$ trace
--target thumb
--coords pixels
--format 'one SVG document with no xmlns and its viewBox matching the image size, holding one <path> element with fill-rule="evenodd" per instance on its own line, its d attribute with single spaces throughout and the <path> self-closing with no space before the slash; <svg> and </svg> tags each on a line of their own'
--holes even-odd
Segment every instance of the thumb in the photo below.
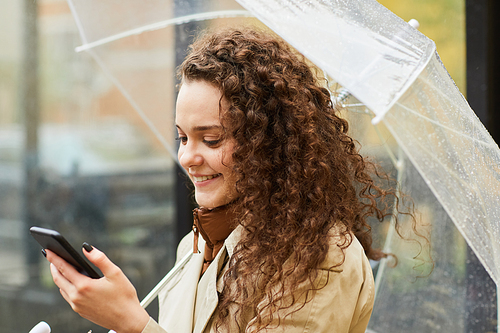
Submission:
<svg viewBox="0 0 500 333">
<path fill-rule="evenodd" d="M 112 262 L 108 258 L 105 254 L 96 248 L 92 246 L 87 243 L 83 243 L 82 251 L 87 258 L 93 264 L 102 272 L 104 276 L 109 276 L 114 274 L 119 268 Z"/>
</svg>

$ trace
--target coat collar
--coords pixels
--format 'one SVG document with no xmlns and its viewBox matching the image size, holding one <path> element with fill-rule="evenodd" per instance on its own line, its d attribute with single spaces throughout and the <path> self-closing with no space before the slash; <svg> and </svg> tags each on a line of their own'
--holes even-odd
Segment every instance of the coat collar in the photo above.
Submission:
<svg viewBox="0 0 500 333">
<path fill-rule="evenodd" d="M 226 239 L 223 246 L 206 271 L 201 278 L 197 286 L 194 319 L 194 333 L 200 333 L 204 331 L 212 316 L 215 311 L 218 304 L 218 292 L 222 283 L 221 277 L 224 270 L 223 266 L 225 256 L 231 257 L 234 252 L 235 247 L 241 238 L 244 227 L 238 226 Z"/>
<path fill-rule="evenodd" d="M 232 257 L 235 248 L 238 243 L 244 234 L 245 230 L 243 226 L 239 225 L 238 225 L 232 233 L 226 238 L 225 242 L 225 246 L 229 257 Z"/>
<path fill-rule="evenodd" d="M 200 275 L 203 262 L 205 246 L 205 242 L 202 237 L 199 238 L 198 245 L 201 252 L 194 254 L 186 265 L 178 274 L 172 283 L 163 290 L 160 294 L 160 307 L 166 309 L 160 312 L 160 324 L 167 332 L 186 333 L 198 333 L 204 331 L 218 304 L 218 297 L 217 293 L 218 289 L 222 290 L 222 280 L 217 278 L 223 274 L 222 266 L 226 255 L 232 256 L 235 248 L 245 230 L 242 226 L 238 226 L 228 237 L 225 241 L 223 246 L 210 266 L 200 280 Z M 193 235 L 190 235 L 180 244 L 181 253 L 178 255 L 182 256 L 188 251 L 192 251 Z M 172 306 L 175 301 L 176 306 Z"/>
</svg>

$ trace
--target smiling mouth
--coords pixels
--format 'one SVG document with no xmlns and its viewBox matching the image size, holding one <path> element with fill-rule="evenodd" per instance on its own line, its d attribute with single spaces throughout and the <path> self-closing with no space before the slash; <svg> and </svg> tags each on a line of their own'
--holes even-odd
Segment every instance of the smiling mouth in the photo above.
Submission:
<svg viewBox="0 0 500 333">
<path fill-rule="evenodd" d="M 193 176 L 193 180 L 196 182 L 201 182 L 215 178 L 220 176 L 221 175 L 220 173 L 218 174 L 207 176 L 197 177 Z"/>
</svg>

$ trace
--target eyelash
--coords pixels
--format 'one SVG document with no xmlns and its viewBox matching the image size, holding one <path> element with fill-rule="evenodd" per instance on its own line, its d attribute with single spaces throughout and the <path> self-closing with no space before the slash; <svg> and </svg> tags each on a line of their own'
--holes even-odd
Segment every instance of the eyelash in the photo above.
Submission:
<svg viewBox="0 0 500 333">
<path fill-rule="evenodd" d="M 221 141 L 220 139 L 216 140 L 212 140 L 206 141 L 208 140 L 203 140 L 203 144 L 204 143 L 209 147 L 213 147 L 218 145 Z"/>
<path fill-rule="evenodd" d="M 209 147 L 213 147 L 218 145 L 221 141 L 220 139 L 216 140 L 203 140 L 203 143 L 207 145 Z M 176 137 L 175 139 L 176 141 L 180 141 L 183 145 L 184 144 L 187 142 L 187 137 Z"/>
<path fill-rule="evenodd" d="M 181 143 L 185 143 L 187 141 L 187 137 L 176 137 L 175 139 L 176 141 L 180 141 Z"/>
</svg>

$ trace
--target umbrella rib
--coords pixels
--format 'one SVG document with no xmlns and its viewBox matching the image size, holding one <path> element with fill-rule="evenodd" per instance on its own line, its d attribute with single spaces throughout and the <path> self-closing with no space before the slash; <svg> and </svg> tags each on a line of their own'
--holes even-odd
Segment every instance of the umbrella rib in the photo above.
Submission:
<svg viewBox="0 0 500 333">
<path fill-rule="evenodd" d="M 398 184 L 396 190 L 396 196 L 394 199 L 393 207 L 393 211 L 390 220 L 390 227 L 387 233 L 383 248 L 383 253 L 391 253 L 391 247 L 395 231 L 396 233 L 396 217 L 399 213 L 397 209 L 397 198 L 400 197 L 400 188 Z M 385 269 L 387 265 L 388 259 L 387 257 L 381 259 L 379 271 L 377 273 L 375 279 L 375 299 L 378 293 Z M 400 162 L 400 166 L 397 170 L 397 183 L 401 184 L 404 168 L 405 170 L 404 162 Z M 403 149 L 399 148 L 399 153 L 400 161 L 402 161 L 402 150 Z"/>
<path fill-rule="evenodd" d="M 487 143 L 471 137 L 467 135 L 457 131 L 436 121 L 424 116 L 401 104 L 397 103 L 400 106 L 410 112 L 437 125 L 441 126 L 441 127 L 468 139 L 474 142 L 479 143 L 487 147 L 492 147 L 492 145 Z M 444 168 L 450 176 L 466 187 L 470 184 L 464 180 L 457 175 L 454 171 L 450 170 L 447 166 L 442 163 L 440 159 L 431 154 L 428 155 Z M 476 194 L 481 198 L 480 203 L 480 207 L 481 205 L 483 211 L 487 211 L 484 205 L 484 199 L 480 193 L 482 192 L 478 188 L 474 188 Z M 420 143 L 416 139 L 416 144 L 420 146 L 425 152 L 426 150 L 424 146 Z"/>
<path fill-rule="evenodd" d="M 457 175 L 456 174 L 455 170 L 453 170 L 449 169 L 446 165 L 441 162 L 441 160 L 434 155 L 432 154 L 428 154 L 428 156 L 436 162 L 451 176 L 456 180 L 463 185 L 468 185 L 468 183 Z M 416 140 L 416 143 L 423 151 L 427 151 L 429 150 Z"/>
<path fill-rule="evenodd" d="M 470 137 L 470 136 L 453 129 L 438 122 L 422 115 L 403 105 L 399 103 L 395 104 L 399 106 L 417 116 L 422 118 L 454 133 L 455 133 L 472 141 L 488 147 L 492 145 L 474 138 Z M 452 170 L 451 170 L 445 165 L 436 157 L 431 154 L 429 156 L 436 161 L 446 170 L 448 174 L 456 180 L 463 185 L 467 186 L 469 184 L 461 178 Z M 485 212 L 484 200 L 477 186 L 474 191 L 481 199 L 479 204 Z M 391 156 L 389 156 L 397 169 L 399 163 L 395 163 L 396 159 Z M 424 147 L 417 141 L 416 143 L 425 151 Z M 368 112 L 356 111 L 359 113 L 363 113 L 368 114 Z M 389 147 L 384 147 L 388 152 L 393 153 L 387 148 Z M 362 106 L 359 104 L 353 104 L 352 106 Z M 379 133 L 376 134 L 380 137 Z M 376 131 L 378 129 L 375 127 Z M 353 112 L 352 110 L 349 111 Z"/>
<path fill-rule="evenodd" d="M 388 145 L 385 141 L 379 129 L 378 130 L 378 125 L 373 125 L 377 135 L 381 142 L 392 163 L 397 170 L 400 170 L 402 167 L 402 161 L 397 158 Z M 370 116 L 371 114 L 369 110 L 364 104 L 360 103 L 355 103 L 357 104 L 351 104 L 343 105 L 343 106 L 348 112 L 352 112 L 356 113 L 363 114 Z M 363 111 L 358 111 L 354 110 L 358 107 L 362 107 L 360 106 L 364 107 Z M 348 110 L 348 107 L 352 107 L 350 108 Z"/>
<path fill-rule="evenodd" d="M 398 102 L 394 104 L 397 105 L 413 114 L 434 124 L 439 126 L 440 127 L 456 134 L 472 141 L 487 147 L 494 148 L 496 147 L 491 143 L 485 142 L 478 139 L 472 137 L 462 132 L 458 131 L 439 122 L 423 115 L 402 104 Z"/>
<path fill-rule="evenodd" d="M 380 131 L 377 126 L 378 125 L 374 125 L 374 128 L 378 137 L 382 143 L 382 145 L 386 151 L 391 161 L 398 172 L 401 172 L 403 167 L 402 162 L 401 160 L 397 158 L 390 148 L 386 141 L 383 137 Z"/>
<path fill-rule="evenodd" d="M 464 187 L 469 187 L 470 183 L 466 181 L 457 175 L 455 171 L 450 169 L 444 164 L 443 164 L 439 158 L 432 154 L 428 154 L 428 156 L 432 159 L 444 169 L 447 173 L 449 175 L 453 178 Z M 484 201 L 483 197 L 479 194 L 477 194 L 481 192 L 476 188 L 478 187 L 473 187 L 475 188 L 472 188 L 477 195 L 482 199 L 478 200 L 481 207 L 483 211 L 487 211 L 484 205 Z M 416 145 L 418 145 L 423 151 L 427 151 L 426 147 L 425 147 L 420 143 L 416 139 Z M 413 161 L 412 161 L 415 166 L 417 166 L 417 164 Z M 410 155 L 406 155 L 411 159 Z M 421 172 L 420 172 L 422 176 L 423 178 L 423 173 Z M 416 168 L 419 169 L 421 168 Z"/>
<path fill-rule="evenodd" d="M 353 107 L 364 107 L 365 105 L 361 103 L 357 103 L 353 104 L 349 104 L 341 105 L 346 108 Z M 370 115 L 370 112 L 365 111 L 361 111 L 349 110 L 349 112 L 353 112 L 357 113 L 366 114 Z"/>
<path fill-rule="evenodd" d="M 253 17 L 253 14 L 245 10 L 224 10 L 220 11 L 215 11 L 195 14 L 178 17 L 158 22 L 137 28 L 129 30 L 88 43 L 87 43 L 75 48 L 76 53 L 86 50 L 121 39 L 129 36 L 141 34 L 143 32 L 156 30 L 164 28 L 168 26 L 186 23 L 194 21 L 200 21 L 224 17 Z"/>
<path fill-rule="evenodd" d="M 76 9 L 75 8 L 72 0 L 68 0 L 68 4 L 71 12 L 72 12 L 74 18 L 78 29 L 82 40 L 85 45 L 87 43 L 87 39 L 85 34 L 84 33 L 83 25 L 82 25 L 81 21 Z"/>
<path fill-rule="evenodd" d="M 104 65 L 99 57 L 93 52 L 89 52 L 93 57 L 98 64 L 116 86 L 122 93 L 132 106 L 141 118 L 151 130 L 155 136 L 160 142 L 176 162 L 179 164 L 177 157 L 177 155 L 167 142 L 163 137 L 159 131 L 149 118 L 146 116 L 144 112 L 135 101 L 127 91 L 121 84 L 118 79 L 114 77 L 110 71 Z M 185 171 L 183 167 L 181 170 Z"/>
<path fill-rule="evenodd" d="M 436 195 L 436 191 L 434 191 L 431 183 L 427 186 L 429 186 L 436 197 L 441 203 L 446 212 L 449 216 L 467 242 L 467 244 L 471 247 L 478 258 L 494 281 L 498 284 L 497 279 L 498 278 L 496 274 L 493 274 L 492 270 L 484 261 L 485 259 L 481 256 L 477 254 L 482 253 L 476 249 L 475 243 L 471 241 L 468 233 L 465 232 L 466 224 L 462 223 L 464 219 L 456 217 L 456 216 L 447 206 L 443 205 L 441 201 Z M 433 159 L 445 169 L 451 177 L 452 177 L 456 180 L 463 185 L 470 185 L 466 181 L 458 177 L 455 173 L 451 171 L 444 165 L 441 162 L 438 158 L 431 154 L 428 155 Z M 487 212 L 485 205 L 484 199 L 478 187 L 473 187 L 474 193 L 481 199 L 478 202 L 483 212 Z M 420 165 L 416 164 L 412 157 L 413 156 L 407 155 L 424 179 L 425 179 Z M 490 220 L 485 217 L 483 223 L 479 222 L 481 228 L 485 228 L 484 224 Z M 423 145 L 417 142 L 417 145 L 424 149 Z M 497 250 L 494 246 L 493 251 Z M 496 244 L 493 241 L 492 244 Z M 494 255 L 492 259 L 495 259 Z M 475 219 L 478 221 L 480 219 Z"/>
</svg>

